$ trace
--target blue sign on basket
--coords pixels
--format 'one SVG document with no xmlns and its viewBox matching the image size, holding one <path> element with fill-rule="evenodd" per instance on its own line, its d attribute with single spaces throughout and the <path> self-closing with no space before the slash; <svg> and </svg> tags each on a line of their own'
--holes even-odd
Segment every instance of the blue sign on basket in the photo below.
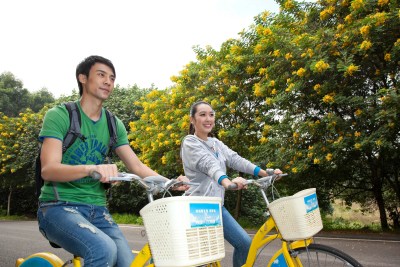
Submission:
<svg viewBox="0 0 400 267">
<path fill-rule="evenodd" d="M 191 227 L 194 228 L 201 227 L 220 226 L 221 224 L 220 209 L 220 205 L 217 203 L 190 203 L 190 219 Z"/>
<path fill-rule="evenodd" d="M 314 194 L 304 197 L 304 201 L 306 208 L 306 213 L 308 213 L 318 208 L 318 205 L 317 196 L 315 192 Z"/>
</svg>

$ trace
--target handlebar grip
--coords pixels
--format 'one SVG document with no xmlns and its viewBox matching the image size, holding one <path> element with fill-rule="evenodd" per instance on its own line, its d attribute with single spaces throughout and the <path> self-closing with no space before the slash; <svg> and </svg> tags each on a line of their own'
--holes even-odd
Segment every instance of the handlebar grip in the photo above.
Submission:
<svg viewBox="0 0 400 267">
<path fill-rule="evenodd" d="M 100 180 L 101 178 L 101 174 L 99 172 L 95 171 L 91 171 L 90 173 L 90 177 L 94 178 L 92 179 Z"/>
<path fill-rule="evenodd" d="M 231 183 L 227 188 L 227 190 L 234 190 L 238 188 L 238 185 L 235 183 Z"/>
</svg>

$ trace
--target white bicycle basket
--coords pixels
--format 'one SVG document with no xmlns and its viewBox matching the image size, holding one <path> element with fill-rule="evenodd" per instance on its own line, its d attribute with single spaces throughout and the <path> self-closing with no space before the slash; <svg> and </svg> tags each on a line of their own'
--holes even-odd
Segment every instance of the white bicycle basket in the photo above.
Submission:
<svg viewBox="0 0 400 267">
<path fill-rule="evenodd" d="M 298 240 L 310 238 L 320 231 L 323 227 L 315 188 L 309 188 L 301 191 L 291 196 L 281 198 L 274 201 L 268 206 L 270 212 L 284 240 Z"/>
<path fill-rule="evenodd" d="M 183 267 L 196 266 L 220 260 L 225 257 L 225 252 L 223 231 L 221 205 L 221 198 L 216 197 L 179 196 L 159 199 L 152 202 L 145 206 L 140 212 L 144 222 L 154 263 L 158 267 Z"/>
</svg>

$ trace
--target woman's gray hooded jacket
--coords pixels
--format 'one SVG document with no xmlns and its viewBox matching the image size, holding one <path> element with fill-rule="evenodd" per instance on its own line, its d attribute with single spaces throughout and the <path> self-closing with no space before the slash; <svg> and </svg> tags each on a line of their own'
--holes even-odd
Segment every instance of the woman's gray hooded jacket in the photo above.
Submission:
<svg viewBox="0 0 400 267">
<path fill-rule="evenodd" d="M 186 193 L 186 195 L 203 196 L 208 196 L 221 197 L 223 203 L 224 200 L 225 190 L 223 186 L 218 184 L 218 181 L 221 176 L 226 175 L 227 167 L 248 174 L 253 174 L 255 169 L 257 166 L 240 156 L 228 147 L 222 142 L 216 138 L 208 137 L 207 142 L 194 135 L 187 135 L 183 140 L 181 147 L 181 154 L 185 175 L 189 178 L 191 182 L 200 183 L 200 184 L 197 188 L 191 187 Z"/>
</svg>

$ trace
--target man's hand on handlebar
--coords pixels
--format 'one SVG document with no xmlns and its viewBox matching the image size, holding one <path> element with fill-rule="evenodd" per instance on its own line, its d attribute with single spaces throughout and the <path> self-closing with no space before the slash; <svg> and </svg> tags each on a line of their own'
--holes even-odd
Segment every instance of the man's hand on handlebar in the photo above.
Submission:
<svg viewBox="0 0 400 267">
<path fill-rule="evenodd" d="M 101 176 L 100 177 L 96 177 L 100 182 L 105 183 L 110 183 L 110 177 L 117 177 L 118 175 L 118 170 L 116 164 L 101 164 L 99 165 L 90 165 L 89 176 L 92 176 L 94 172 L 95 173 L 99 173 L 97 175 Z"/>
</svg>

